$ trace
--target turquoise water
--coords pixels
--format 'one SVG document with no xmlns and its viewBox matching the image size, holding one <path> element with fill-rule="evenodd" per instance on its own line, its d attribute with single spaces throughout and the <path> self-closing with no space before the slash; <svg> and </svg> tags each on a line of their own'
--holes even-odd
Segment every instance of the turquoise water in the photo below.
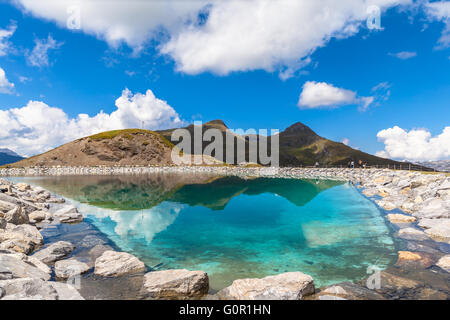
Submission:
<svg viewBox="0 0 450 320">
<path fill-rule="evenodd" d="M 393 263 L 396 257 L 394 244 L 382 215 L 374 204 L 363 196 L 353 187 L 345 183 L 325 181 L 262 178 L 245 180 L 233 177 L 222 178 L 207 176 L 168 175 L 161 174 L 142 177 L 71 177 L 34 179 L 29 181 L 74 200 L 87 215 L 87 219 L 123 250 L 134 254 L 151 267 L 157 266 L 158 270 L 177 268 L 207 271 L 212 290 L 219 290 L 238 278 L 259 277 L 291 271 L 301 271 L 311 275 L 318 286 L 349 280 L 358 280 L 367 276 L 367 266 L 374 265 L 383 268 Z"/>
</svg>

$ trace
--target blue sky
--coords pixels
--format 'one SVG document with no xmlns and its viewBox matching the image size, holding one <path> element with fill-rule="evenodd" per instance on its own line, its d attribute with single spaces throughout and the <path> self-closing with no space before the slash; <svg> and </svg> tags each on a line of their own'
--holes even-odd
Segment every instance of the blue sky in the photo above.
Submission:
<svg viewBox="0 0 450 320">
<path fill-rule="evenodd" d="M 248 48 L 218 45 L 222 33 L 235 30 L 211 29 L 200 38 L 191 38 L 186 22 L 182 25 L 158 27 L 157 34 L 133 36 L 133 32 L 156 29 L 149 26 L 133 25 L 114 39 L 114 33 L 83 24 L 83 11 L 81 11 L 81 30 L 69 30 L 64 24 L 64 19 L 24 0 L 22 6 L 5 1 L 0 2 L 0 30 L 14 30 L 13 34 L 0 40 L 4 45 L 3 55 L 0 47 L 0 65 L 10 86 L 2 89 L 0 76 L 0 120 L 14 124 L 14 128 L 0 136 L 0 147 L 7 147 L 26 155 L 39 153 L 88 132 L 93 126 L 91 122 L 81 126 L 70 122 L 81 114 L 88 114 L 95 121 L 101 109 L 108 116 L 118 109 L 116 100 L 122 96 L 122 112 L 133 107 L 137 116 L 132 119 L 122 115 L 104 119 L 99 129 L 135 125 L 142 110 L 155 107 L 164 116 L 144 115 L 144 125 L 152 130 L 199 120 L 223 119 L 230 128 L 277 128 L 281 130 L 298 121 L 305 123 L 320 135 L 335 141 L 343 141 L 366 152 L 401 159 L 450 159 L 450 122 L 450 41 L 445 42 L 445 31 L 449 26 L 449 1 L 437 1 L 443 5 L 431 15 L 426 2 L 410 3 L 400 7 L 392 5 L 382 7 L 380 31 L 367 29 L 364 15 L 355 22 L 349 18 L 351 31 L 344 31 L 338 25 L 331 35 L 319 28 L 304 30 L 300 27 L 292 37 L 280 41 L 279 47 L 287 45 L 288 49 L 282 50 L 276 47 L 261 53 L 258 46 Z M 262 21 L 267 28 L 274 28 L 272 40 L 260 40 L 261 35 L 248 35 L 249 43 L 276 46 L 279 39 L 287 34 L 277 31 L 277 21 Z M 228 7 L 212 4 L 213 11 L 194 27 L 201 31 L 208 27 L 208 20 L 220 13 L 225 20 Z M 21 118 L 34 116 L 36 112 L 42 112 L 41 116 L 51 122 L 36 124 Z M 37 43 L 53 47 L 40 53 L 32 55 Z M 184 38 L 196 40 L 195 46 L 187 47 Z M 47 107 L 54 108 L 55 118 L 47 115 Z M 124 18 L 121 28 L 136 22 Z M 364 97 L 374 100 L 364 109 Z M 51 137 L 42 133 L 54 125 Z M 288 53 L 291 45 L 296 46 L 297 38 L 300 45 Z M 290 70 L 288 78 L 282 76 L 285 70 Z M 153 97 L 146 96 L 147 89 L 152 91 Z M 318 45 L 307 46 L 319 38 Z M 194 7 L 194 18 L 199 12 Z M 349 8 L 356 1 L 349 1 Z M 37 107 L 29 102 L 40 103 Z"/>
</svg>

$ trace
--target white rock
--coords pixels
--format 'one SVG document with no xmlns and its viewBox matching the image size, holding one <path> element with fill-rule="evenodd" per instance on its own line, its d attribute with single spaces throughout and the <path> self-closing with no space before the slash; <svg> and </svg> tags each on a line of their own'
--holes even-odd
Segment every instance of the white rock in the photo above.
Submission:
<svg viewBox="0 0 450 320">
<path fill-rule="evenodd" d="M 68 205 L 65 206 L 54 213 L 54 216 L 58 218 L 62 223 L 78 223 L 82 221 L 84 216 L 80 213 L 79 213 L 76 207 Z"/>
<path fill-rule="evenodd" d="M 66 279 L 76 275 L 79 275 L 85 273 L 91 269 L 89 265 L 74 258 L 69 259 L 57 261 L 54 266 L 55 274 L 57 278 Z"/>
<path fill-rule="evenodd" d="M 408 223 L 415 222 L 416 220 L 416 218 L 414 217 L 402 214 L 388 214 L 387 217 L 390 222 L 395 223 Z"/>
<path fill-rule="evenodd" d="M 4 292 L 3 300 L 84 300 L 83 298 L 73 286 L 63 283 L 59 283 L 51 281 L 44 281 L 40 279 L 24 278 L 22 279 L 4 280 L 0 282 L 0 288 L 3 288 Z"/>
<path fill-rule="evenodd" d="M 289 272 L 274 276 L 270 276 L 260 279 L 243 279 L 235 280 L 232 285 L 220 291 L 218 294 L 221 298 L 235 300 L 301 300 L 306 296 L 314 293 L 314 282 L 311 276 L 298 272 Z"/>
<path fill-rule="evenodd" d="M 27 238 L 31 239 L 31 240 L 36 246 L 41 245 L 44 243 L 44 239 L 42 235 L 36 227 L 26 224 L 22 224 L 24 225 L 19 225 L 15 227 L 10 231 L 14 233 L 19 233 L 23 235 Z"/>
<path fill-rule="evenodd" d="M 0 280 L 5 280 L 19 278 L 36 278 L 45 280 L 49 280 L 50 276 L 51 270 L 44 270 L 41 265 L 35 263 L 34 259 L 28 259 L 24 254 L 23 256 L 15 254 L 7 253 L 0 253 Z"/>
<path fill-rule="evenodd" d="M 116 277 L 145 271 L 145 264 L 137 258 L 130 254 L 125 252 L 105 251 L 100 257 L 96 259 L 95 264 L 95 268 L 94 273 L 101 276 Z"/>
<path fill-rule="evenodd" d="M 141 292 L 144 297 L 152 299 L 175 299 L 198 298 L 206 294 L 209 289 L 209 280 L 207 274 L 202 271 L 191 271 L 184 269 L 179 269 L 175 270 L 156 271 L 147 273 L 144 278 L 143 288 L 142 288 Z"/>
<path fill-rule="evenodd" d="M 39 222 L 45 220 L 48 214 L 48 212 L 38 210 L 29 214 L 30 223 L 34 223 Z"/>
</svg>

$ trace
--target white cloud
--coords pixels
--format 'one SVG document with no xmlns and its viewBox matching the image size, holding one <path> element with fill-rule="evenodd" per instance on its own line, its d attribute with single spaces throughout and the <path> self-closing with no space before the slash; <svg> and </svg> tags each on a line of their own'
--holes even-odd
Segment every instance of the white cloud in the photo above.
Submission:
<svg viewBox="0 0 450 320">
<path fill-rule="evenodd" d="M 403 52 L 393 53 L 389 53 L 389 55 L 396 57 L 403 60 L 406 60 L 417 56 L 417 54 L 416 52 L 402 51 Z"/>
<path fill-rule="evenodd" d="M 29 77 L 23 76 L 19 76 L 19 80 L 21 83 L 25 83 L 30 81 L 33 80 Z"/>
<path fill-rule="evenodd" d="M 405 160 L 435 160 L 450 158 L 450 127 L 445 127 L 442 133 L 433 137 L 431 133 L 424 129 L 418 129 L 410 130 L 409 132 L 395 125 L 393 128 L 386 129 L 381 131 L 377 134 L 378 140 L 385 144 L 385 149 L 381 151 L 377 152 L 377 156 Z"/>
<path fill-rule="evenodd" d="M 347 89 L 339 88 L 324 82 L 307 81 L 303 86 L 298 102 L 298 106 L 303 109 L 328 108 L 334 108 L 345 105 L 359 105 L 361 111 L 365 110 L 374 102 L 374 97 L 359 97 L 356 92 Z"/>
<path fill-rule="evenodd" d="M 10 25 L 7 29 L 0 29 L 0 56 L 6 56 L 9 51 L 11 47 L 11 45 L 9 41 L 8 40 L 14 33 L 17 27 L 13 24 L 14 25 Z"/>
<path fill-rule="evenodd" d="M 5 71 L 0 67 L 0 93 L 7 94 L 12 94 L 14 90 L 14 84 L 9 82 L 9 80 L 7 79 Z"/>
<path fill-rule="evenodd" d="M 123 42 L 138 50 L 150 39 L 155 37 L 162 27 L 170 32 L 174 32 L 183 26 L 188 19 L 195 19 L 197 12 L 210 1 L 203 0 L 139 1 L 122 1 L 74 0 L 17 0 L 16 2 L 22 10 L 35 16 L 56 22 L 60 27 L 67 28 L 68 22 L 73 12 L 68 9 L 76 5 L 80 10 L 80 26 L 82 31 L 106 41 L 113 47 L 117 47 Z"/>
<path fill-rule="evenodd" d="M 49 34 L 47 39 L 35 39 L 35 46 L 31 53 L 27 53 L 27 62 L 32 66 L 40 67 L 49 66 L 50 62 L 48 56 L 49 50 L 53 50 L 57 49 L 62 46 L 63 42 L 58 42 L 51 37 Z"/>
<path fill-rule="evenodd" d="M 441 21 L 445 23 L 445 26 L 441 36 L 438 42 L 438 48 L 445 48 L 450 47 L 450 1 L 438 1 L 434 2 L 428 3 L 425 6 L 425 10 L 427 14 L 430 19 L 435 20 Z"/>
<path fill-rule="evenodd" d="M 347 138 L 344 138 L 342 141 L 343 144 L 349 146 L 350 142 L 351 141 Z"/>
<path fill-rule="evenodd" d="M 191 26 L 174 35 L 169 42 L 160 47 L 162 52 L 171 56 L 176 61 L 178 70 L 190 74 L 197 74 L 208 70 L 222 76 L 234 71 L 244 71 L 261 69 L 270 72 L 279 71 L 283 79 L 305 64 L 305 60 L 318 48 L 326 45 L 331 38 L 344 38 L 354 35 L 363 25 L 368 16 L 367 11 L 370 5 L 378 5 L 383 9 L 402 3 L 410 3 L 405 1 L 326 0 L 321 1 L 299 0 L 284 0 L 280 1 L 262 0 L 231 0 L 217 2 L 210 8 L 208 20 L 204 24 Z"/>
<path fill-rule="evenodd" d="M 379 5 L 382 11 L 399 4 L 409 4 L 412 0 L 324 0 L 320 1 L 302 0 L 243 0 L 141 1 L 113 1 L 77 0 L 81 13 L 81 30 L 105 40 L 113 47 L 117 47 L 124 42 L 136 50 L 140 50 L 151 38 L 160 41 L 159 51 L 173 58 L 179 71 L 190 74 L 196 74 L 207 71 L 222 75 L 235 71 L 244 71 L 261 69 L 269 72 L 278 71 L 282 80 L 292 76 L 296 70 L 309 63 L 311 54 L 318 48 L 324 46 L 333 38 L 341 39 L 354 35 L 363 27 L 368 16 L 368 8 L 372 5 Z M 73 4 L 73 0 L 17 0 L 23 10 L 39 17 L 53 21 L 66 28 L 68 17 L 67 9 Z M 199 12 L 204 12 L 203 19 L 198 19 Z M 164 36 L 160 36 L 162 29 Z"/>
<path fill-rule="evenodd" d="M 86 114 L 80 114 L 75 118 L 70 118 L 62 109 L 49 106 L 43 102 L 37 101 L 31 101 L 24 107 L 0 111 L 0 123 L 8 124 L 0 130 L 0 146 L 11 149 L 28 156 L 43 152 L 75 139 L 108 130 L 131 128 L 141 128 L 142 124 L 147 128 L 153 130 L 179 126 L 183 124 L 175 110 L 166 102 L 155 97 L 152 91 L 148 89 L 145 94 L 137 93 L 133 95 L 127 88 L 115 102 L 117 109 L 108 115 L 102 111 L 92 117 Z"/>
</svg>

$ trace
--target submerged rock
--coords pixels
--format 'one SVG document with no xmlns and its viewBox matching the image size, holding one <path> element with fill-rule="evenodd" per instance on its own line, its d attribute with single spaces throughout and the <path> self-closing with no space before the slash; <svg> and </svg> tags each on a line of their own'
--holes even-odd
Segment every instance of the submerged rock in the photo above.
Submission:
<svg viewBox="0 0 450 320">
<path fill-rule="evenodd" d="M 217 294 L 221 299 L 230 300 L 301 300 L 306 296 L 313 294 L 315 290 L 313 278 L 310 276 L 300 272 L 289 272 L 273 276 L 269 276 L 261 279 L 255 278 L 251 279 L 241 279 L 233 281 L 232 285 L 222 290 Z"/>
<path fill-rule="evenodd" d="M 399 251 L 398 254 L 398 259 L 396 264 L 397 266 L 412 267 L 421 267 L 426 268 L 430 267 L 433 263 L 433 261 L 430 255 L 426 253 L 422 252 Z"/>
<path fill-rule="evenodd" d="M 95 268 L 94 273 L 97 275 L 111 277 L 116 277 L 145 271 L 145 264 L 137 258 L 129 253 L 123 252 L 109 251 L 105 251 L 100 257 L 96 259 L 95 264 Z"/>
<path fill-rule="evenodd" d="M 209 280 L 207 274 L 202 271 L 191 271 L 184 269 L 180 269 L 176 270 L 170 270 L 149 272 L 145 276 L 141 293 L 145 298 L 154 299 L 178 299 L 199 298 L 208 293 L 209 287 Z"/>
<path fill-rule="evenodd" d="M 408 240 L 416 240 L 421 241 L 428 240 L 430 239 L 428 235 L 426 235 L 423 231 L 413 228 L 403 228 L 405 229 L 400 229 L 397 234 L 399 238 L 402 238 Z"/>
<path fill-rule="evenodd" d="M 388 220 L 392 223 L 409 223 L 417 221 L 415 217 L 402 214 L 388 214 L 387 216 Z"/>
<path fill-rule="evenodd" d="M 35 253 L 33 256 L 34 257 L 47 264 L 50 264 L 54 262 L 62 259 L 73 251 L 75 247 L 69 242 L 65 241 L 61 241 L 54 243 L 43 249 Z"/>
</svg>

